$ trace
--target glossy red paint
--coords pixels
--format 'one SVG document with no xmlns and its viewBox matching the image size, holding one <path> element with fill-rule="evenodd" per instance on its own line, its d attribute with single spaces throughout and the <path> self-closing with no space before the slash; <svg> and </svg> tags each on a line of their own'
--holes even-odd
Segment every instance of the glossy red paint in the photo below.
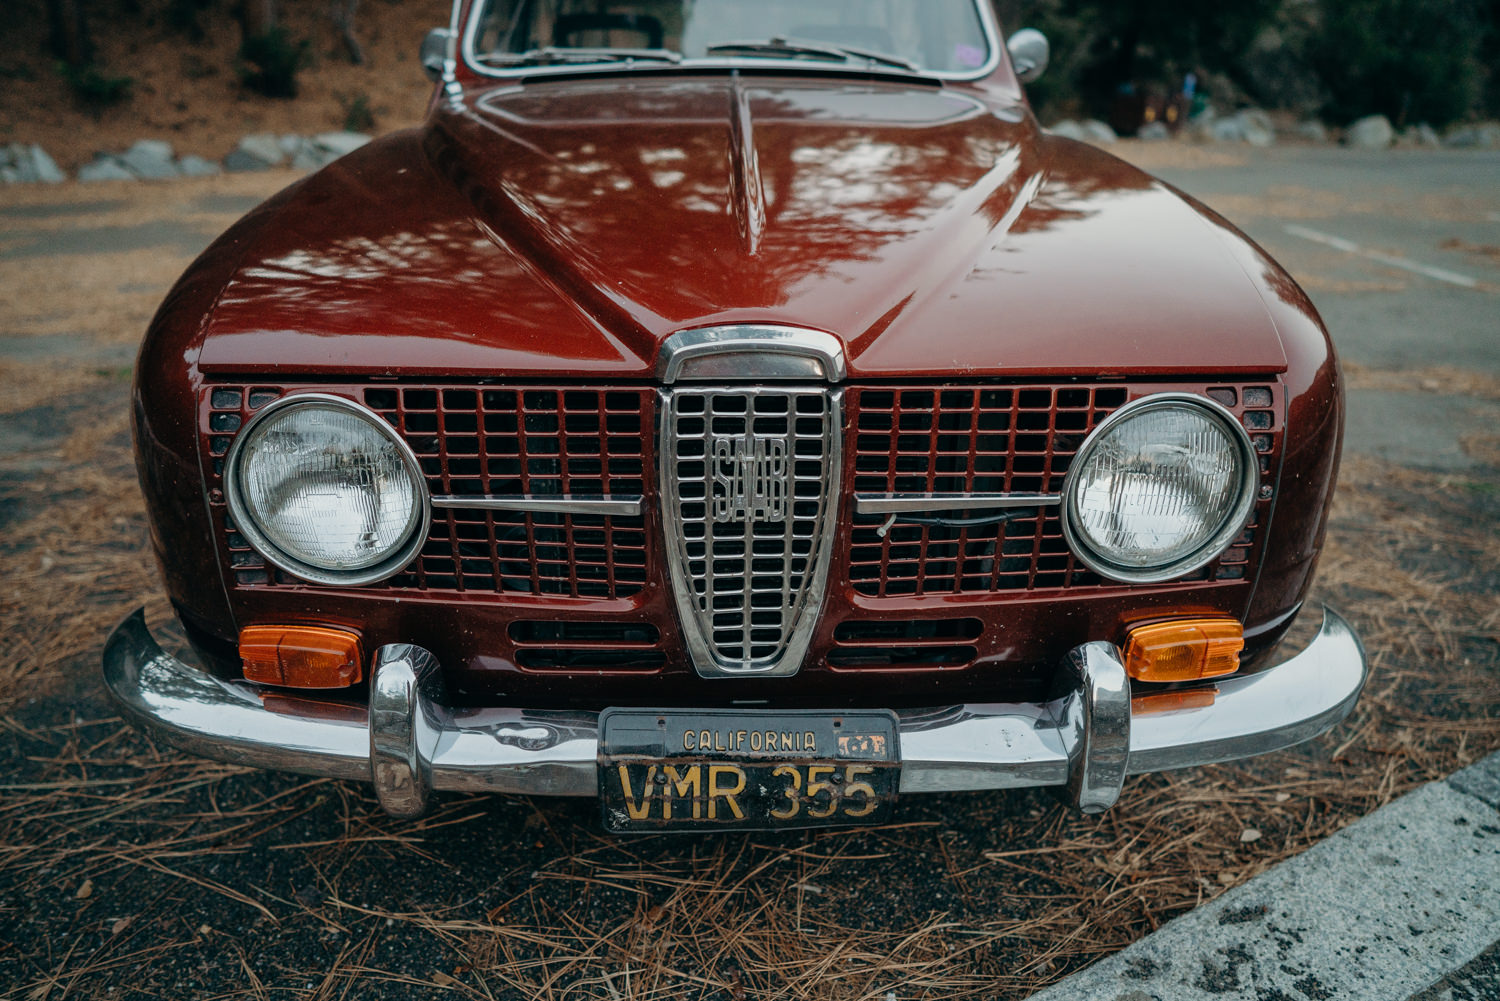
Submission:
<svg viewBox="0 0 1500 1001">
<path fill-rule="evenodd" d="M 204 333 L 204 371 L 260 369 L 269 357 L 280 372 L 372 373 L 651 376 L 661 340 L 680 329 L 732 322 L 782 322 L 832 332 L 847 343 L 851 378 L 973 375 L 1267 373 L 1285 369 L 1285 351 L 1256 289 L 1205 218 L 1147 175 L 1089 147 L 1042 137 L 1022 105 L 992 107 L 974 92 L 907 83 L 727 75 L 565 80 L 494 88 L 436 112 L 423 133 L 393 137 L 317 176 L 247 250 Z"/>
<path fill-rule="evenodd" d="M 985 82 L 942 86 L 854 74 L 585 74 L 519 83 L 483 81 L 465 67 L 462 103 L 437 102 L 426 126 L 380 140 L 280 193 L 225 234 L 187 271 L 151 323 L 138 365 L 134 415 L 139 469 L 170 597 L 211 666 L 232 674 L 238 665 L 221 656 L 243 625 L 292 622 L 358 629 L 369 646 L 414 641 L 436 652 L 461 699 L 586 705 L 755 700 L 916 705 L 950 699 L 1037 698 L 1058 656 L 1085 639 L 1120 639 L 1128 624 L 1176 612 L 1244 618 L 1250 668 L 1280 638 L 1311 579 L 1337 463 L 1343 392 L 1326 332 L 1304 293 L 1261 251 L 1215 214 L 1102 151 L 1041 134 L 1005 65 Z M 230 378 L 306 383 L 428 378 L 652 381 L 660 341 L 681 328 L 766 320 L 830 331 L 847 344 L 851 384 L 900 379 L 1124 378 L 1133 387 L 1251 377 L 1275 384 L 1285 424 L 1278 483 L 1267 502 L 1258 580 L 1111 588 L 1081 594 L 867 600 L 843 589 L 830 596 L 814 642 L 815 660 L 794 679 L 704 682 L 688 666 L 662 575 L 635 599 L 596 603 L 493 596 L 389 597 L 310 586 L 250 591 L 229 587 L 198 434 L 206 383 Z M 542 605 L 553 620 L 632 616 L 659 626 L 667 667 L 653 673 L 582 678 L 520 669 L 507 628 L 523 609 Z M 822 662 L 839 622 L 860 617 L 976 617 L 985 624 L 972 668 L 848 676 Z M 850 518 L 845 510 L 835 551 L 848 550 Z"/>
</svg>

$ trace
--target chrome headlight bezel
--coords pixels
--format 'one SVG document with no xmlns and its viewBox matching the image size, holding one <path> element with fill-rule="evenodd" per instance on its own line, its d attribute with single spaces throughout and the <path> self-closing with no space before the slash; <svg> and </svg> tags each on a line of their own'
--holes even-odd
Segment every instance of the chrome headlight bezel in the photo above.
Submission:
<svg viewBox="0 0 1500 1001">
<path fill-rule="evenodd" d="M 222 477 L 226 501 L 236 530 L 257 553 L 271 565 L 304 581 L 333 586 L 356 586 L 379 582 L 403 570 L 416 556 L 429 533 L 432 515 L 431 497 L 423 471 L 413 451 L 394 429 L 373 411 L 346 398 L 330 394 L 311 392 L 284 396 L 262 407 L 240 430 L 226 455 Z M 373 430 L 393 444 L 412 482 L 415 502 L 401 541 L 371 566 L 342 570 L 318 566 L 289 554 L 269 538 L 256 519 L 242 493 L 242 465 L 246 443 L 253 439 L 255 430 L 272 417 L 290 410 L 315 407 L 342 410 L 364 420 Z"/>
<path fill-rule="evenodd" d="M 1157 393 L 1129 402 L 1109 415 L 1087 437 L 1071 461 L 1063 490 L 1062 531 L 1070 550 L 1080 562 L 1103 577 L 1124 583 L 1145 584 L 1169 581 L 1201 569 L 1222 554 L 1242 531 L 1255 502 L 1259 478 L 1259 460 L 1249 435 L 1234 414 L 1216 401 L 1190 392 Z M 1239 462 L 1239 484 L 1234 504 L 1217 529 L 1189 554 L 1158 566 L 1136 567 L 1118 563 L 1093 547 L 1075 526 L 1080 471 L 1103 440 L 1124 422 L 1154 410 L 1190 409 L 1220 425 L 1234 446 Z"/>
</svg>

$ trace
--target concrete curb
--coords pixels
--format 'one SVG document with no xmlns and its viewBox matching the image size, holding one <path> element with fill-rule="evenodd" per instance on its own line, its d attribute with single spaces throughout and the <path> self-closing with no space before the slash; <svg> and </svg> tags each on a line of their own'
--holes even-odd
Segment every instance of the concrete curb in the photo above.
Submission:
<svg viewBox="0 0 1500 1001">
<path fill-rule="evenodd" d="M 1500 958 L 1500 755 L 1499 751 L 1474 766 L 1411 793 L 1216 900 L 1174 920 L 1143 940 L 1032 997 L 1032 1001 L 1401 1001 L 1491 997 Z"/>
</svg>

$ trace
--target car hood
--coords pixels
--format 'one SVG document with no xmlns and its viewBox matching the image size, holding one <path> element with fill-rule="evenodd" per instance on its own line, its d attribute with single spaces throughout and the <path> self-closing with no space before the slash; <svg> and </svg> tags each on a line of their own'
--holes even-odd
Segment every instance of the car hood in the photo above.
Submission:
<svg viewBox="0 0 1500 1001">
<path fill-rule="evenodd" d="M 201 366 L 303 371 L 651 376 L 662 339 L 681 329 L 738 322 L 781 323 L 829 331 L 846 342 L 851 376 L 1275 372 L 1285 368 L 1283 349 L 1258 289 L 1274 284 L 1242 237 L 1145 174 L 1089 147 L 1043 136 L 1021 107 L 988 105 L 975 93 L 929 85 L 806 78 L 623 76 L 499 87 L 435 112 L 423 130 L 374 143 L 286 195 L 246 250 L 205 331 Z"/>
</svg>

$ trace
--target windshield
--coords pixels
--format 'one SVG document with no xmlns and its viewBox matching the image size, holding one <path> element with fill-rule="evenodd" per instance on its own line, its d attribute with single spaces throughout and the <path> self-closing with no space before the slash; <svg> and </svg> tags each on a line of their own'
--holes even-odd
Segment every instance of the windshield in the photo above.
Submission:
<svg viewBox="0 0 1500 1001">
<path fill-rule="evenodd" d="M 482 0 L 473 36 L 472 57 L 486 69 L 635 61 L 668 63 L 773 60 L 889 68 L 970 77 L 990 64 L 992 47 L 974 0 Z"/>
</svg>

